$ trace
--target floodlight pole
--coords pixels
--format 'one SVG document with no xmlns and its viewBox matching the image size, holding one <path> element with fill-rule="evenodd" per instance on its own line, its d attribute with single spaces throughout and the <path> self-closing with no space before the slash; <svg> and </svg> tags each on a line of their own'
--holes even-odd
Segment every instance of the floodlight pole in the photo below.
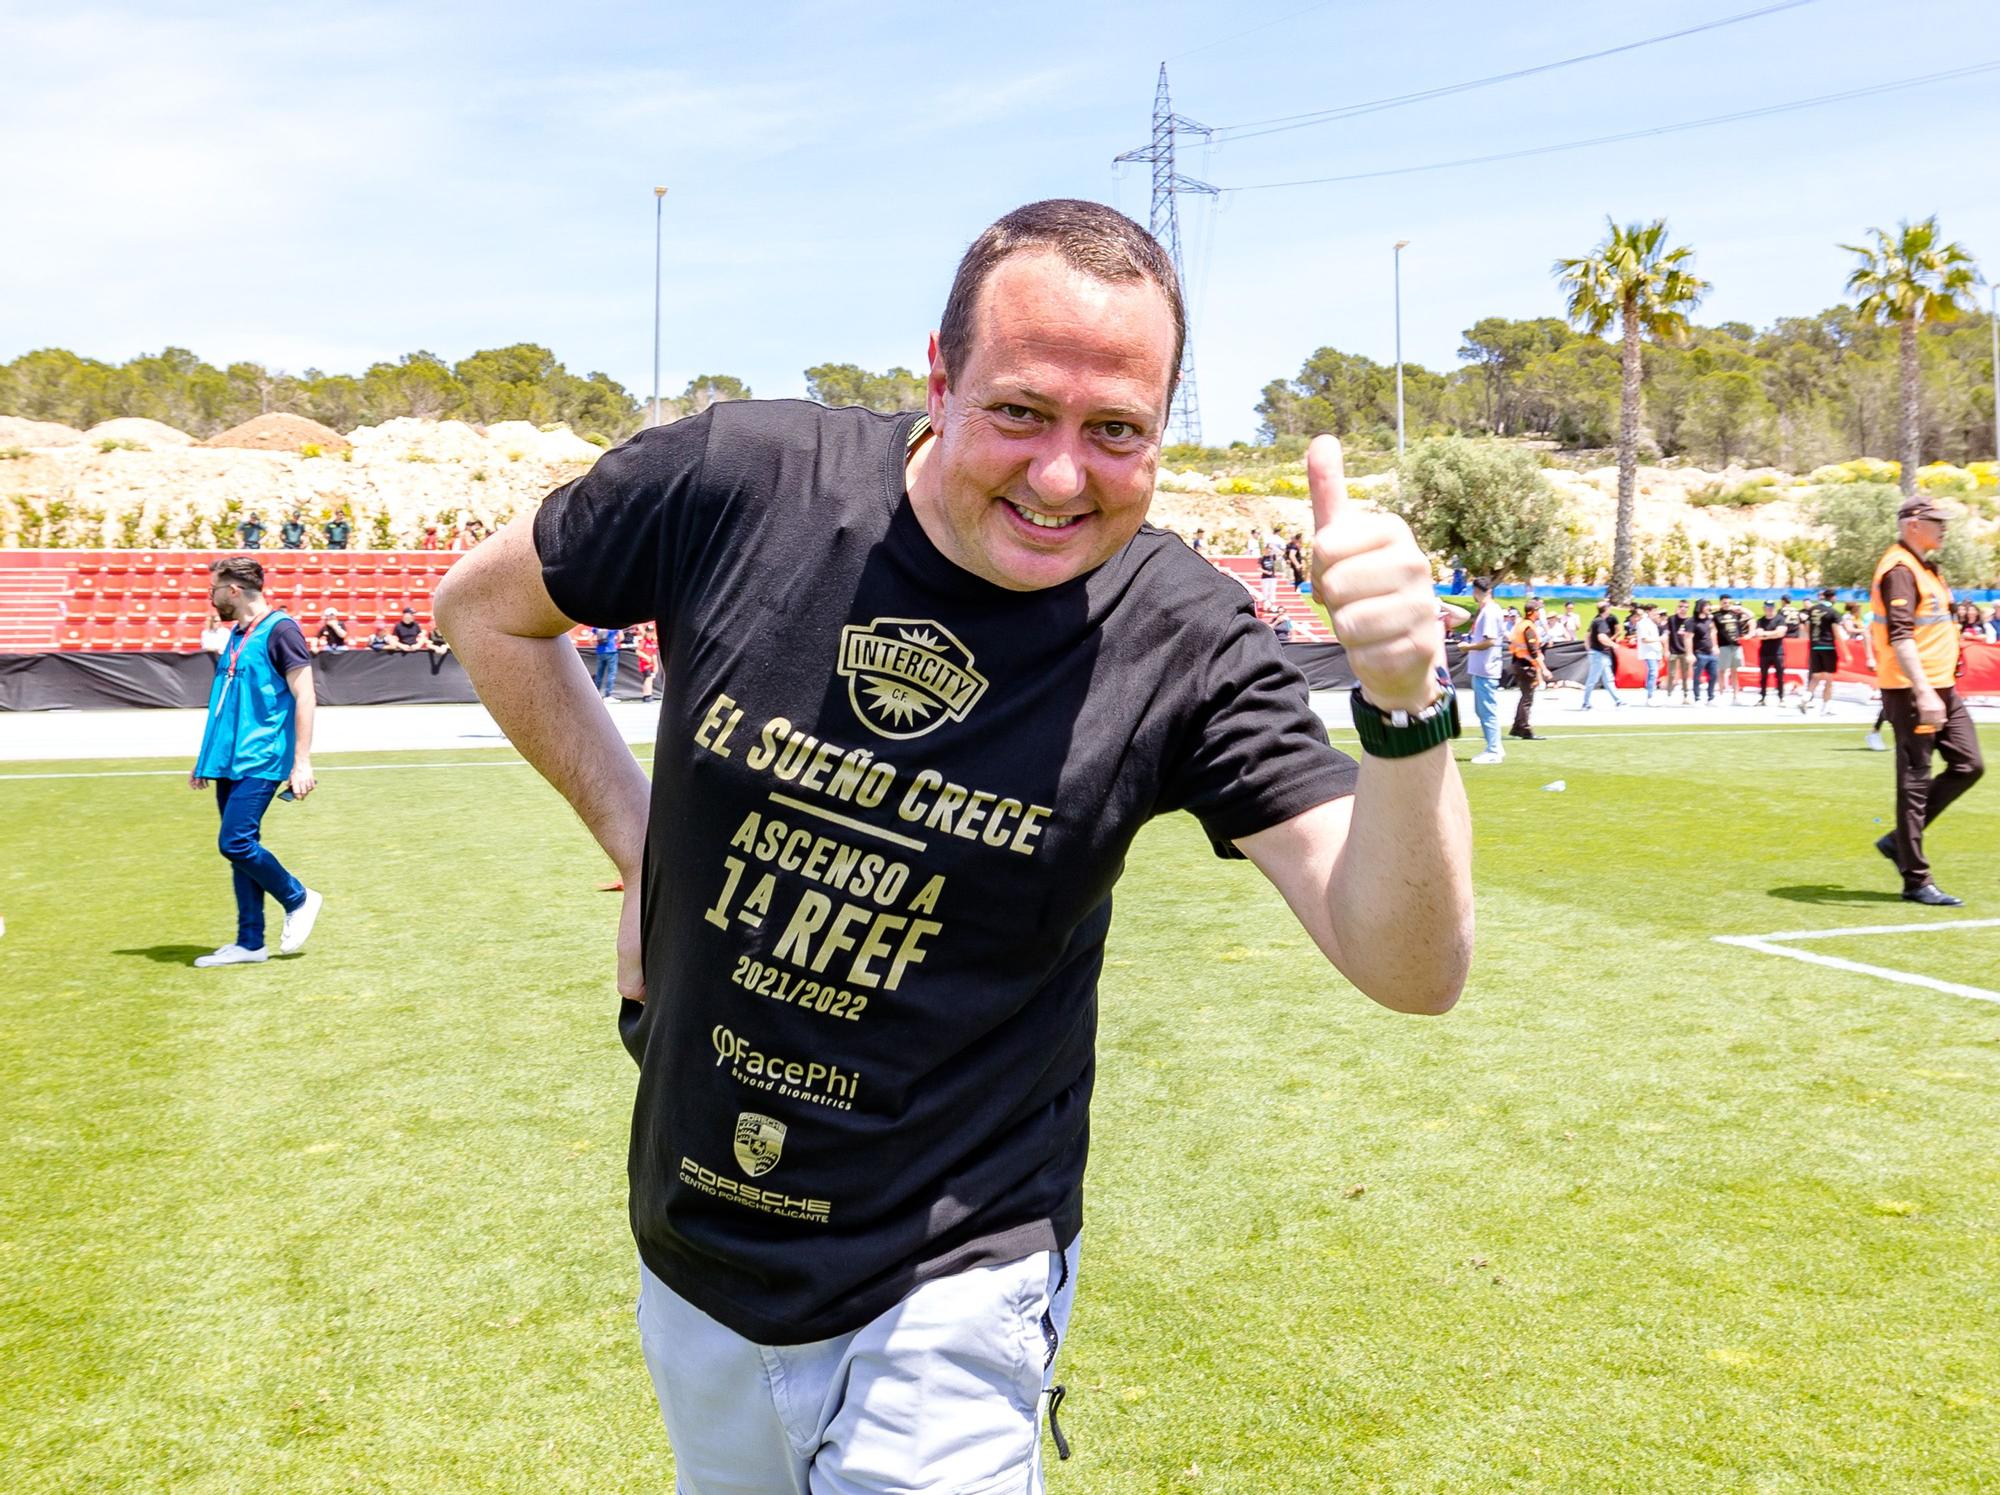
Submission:
<svg viewBox="0 0 2000 1495">
<path fill-rule="evenodd" d="M 1996 462 L 2000 462 L 2000 281 L 1996 281 L 1991 289 L 1992 295 L 1992 307 L 1989 318 L 1993 349 L 1992 381 L 1994 390 L 1994 417 L 1996 452 Z"/>
<path fill-rule="evenodd" d="M 661 256 L 663 204 L 669 188 L 657 185 L 654 189 L 656 204 L 655 302 L 654 321 L 652 400 L 652 426 L 660 425 L 660 397 L 659 392 L 660 364 L 661 290 Z"/>
<path fill-rule="evenodd" d="M 1400 253 L 1411 241 L 1399 239 L 1394 246 L 1394 311 L 1395 333 L 1397 453 L 1400 461 L 1405 449 L 1405 429 L 1403 375 L 1403 360 L 1400 329 Z"/>
</svg>

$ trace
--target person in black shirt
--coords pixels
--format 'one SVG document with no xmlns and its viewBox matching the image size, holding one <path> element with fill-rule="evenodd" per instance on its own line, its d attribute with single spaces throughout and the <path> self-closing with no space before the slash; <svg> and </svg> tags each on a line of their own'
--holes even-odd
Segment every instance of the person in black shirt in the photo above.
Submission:
<svg viewBox="0 0 2000 1495">
<path fill-rule="evenodd" d="M 1692 660 L 1691 699 L 1700 702 L 1704 680 L 1707 688 L 1706 701 L 1711 705 L 1715 702 L 1718 677 L 1717 626 L 1706 598 L 1695 601 L 1693 611 L 1684 628 L 1684 635 Z"/>
<path fill-rule="evenodd" d="M 1469 838 L 1462 788 L 1445 742 L 1449 715 L 1429 566 L 1401 523 L 1348 506 L 1337 441 L 1308 448 L 1314 594 L 1329 606 L 1355 678 L 1357 726 L 1376 745 L 1360 769 L 1329 746 L 1299 676 L 1237 582 L 1145 522 L 1185 324 L 1171 266 L 1146 230 L 1101 204 L 1062 202 L 1020 208 L 979 236 L 961 263 L 930 358 L 926 413 L 889 416 L 798 402 L 729 402 L 641 433 L 457 564 L 435 604 L 481 697 L 513 742 L 573 805 L 624 875 L 618 970 L 624 1037 L 639 1066 L 629 1211 L 643 1261 L 640 1332 L 685 1489 L 848 1487 L 844 1458 L 865 1447 L 869 1488 L 1025 1490 L 1034 1478 L 1036 1426 L 1073 1281 L 1092 1074 L 1095 997 L 1114 886 L 1140 826 L 1161 812 L 1192 810 L 1219 853 L 1252 859 L 1361 990 L 1397 1008 L 1442 1012 L 1462 985 L 1470 943 Z M 661 727 L 649 787 L 564 634 L 657 619 L 663 648 Z"/>
<path fill-rule="evenodd" d="M 351 525 L 344 515 L 338 514 L 327 522 L 324 528 L 325 545 L 328 550 L 344 550 L 348 548 L 351 534 Z"/>
<path fill-rule="evenodd" d="M 1607 596 L 1599 605 L 1587 629 L 1587 672 L 1582 710 L 1591 710 L 1593 692 L 1601 685 L 1617 707 L 1624 704 L 1615 687 L 1616 646 L 1619 622 Z"/>
<path fill-rule="evenodd" d="M 1741 689 L 1742 642 L 1752 626 L 1748 613 L 1735 603 L 1729 593 L 1720 594 L 1714 617 L 1716 626 L 1717 660 L 1721 685 L 1730 692 L 1732 705 L 1740 700 Z"/>
<path fill-rule="evenodd" d="M 281 547 L 288 550 L 299 550 L 304 547 L 306 536 L 306 527 L 300 514 L 295 509 L 280 527 Z"/>
<path fill-rule="evenodd" d="M 1790 628 L 1786 615 L 1780 612 L 1776 603 L 1767 598 L 1763 617 L 1755 621 L 1754 635 L 1759 645 L 1759 695 L 1757 704 L 1762 705 L 1767 702 L 1771 680 L 1775 677 L 1779 704 L 1783 705 L 1785 684 L 1784 643 Z"/>
<path fill-rule="evenodd" d="M 392 652 L 421 652 L 426 646 L 424 630 L 418 622 L 413 607 L 404 606 L 400 619 L 394 626 L 391 640 L 386 647 Z"/>
<path fill-rule="evenodd" d="M 316 638 L 320 648 L 327 652 L 339 652 L 348 648 L 348 631 L 337 610 L 329 608 L 324 612 L 322 624 L 317 633 Z"/>
<path fill-rule="evenodd" d="M 1835 605 L 1836 588 L 1822 588 L 1818 599 L 1809 606 L 1806 617 L 1810 643 L 1808 681 L 1800 702 L 1801 715 L 1808 713 L 1815 689 L 1820 694 L 1822 716 L 1831 715 L 1831 696 L 1835 675 L 1839 669 L 1838 642 L 1844 631 L 1840 609 Z"/>
<path fill-rule="evenodd" d="M 1671 701 L 1675 684 L 1680 684 L 1683 703 L 1692 701 L 1694 653 L 1688 635 L 1689 603 L 1682 598 L 1664 624 L 1667 650 L 1667 699 Z"/>
</svg>

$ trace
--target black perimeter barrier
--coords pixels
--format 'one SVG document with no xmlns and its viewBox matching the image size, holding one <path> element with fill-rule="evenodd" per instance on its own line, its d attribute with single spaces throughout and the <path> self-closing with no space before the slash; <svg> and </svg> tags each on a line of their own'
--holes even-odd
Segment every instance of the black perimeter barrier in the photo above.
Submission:
<svg viewBox="0 0 2000 1495">
<path fill-rule="evenodd" d="M 214 656 L 205 653 L 113 652 L 52 652 L 0 656 L 0 710 L 15 711 L 146 707 L 205 708 L 214 676 Z M 329 706 L 400 704 L 473 703 L 477 698 L 456 656 L 352 650 L 314 656 L 316 701 Z M 1304 642 L 1284 645 L 1284 656 L 1299 666 L 1313 689 L 1351 689 L 1355 683 L 1340 644 Z M 1585 645 L 1565 642 L 1545 651 L 1549 671 L 1556 679 L 1582 681 L 1587 669 Z M 616 699 L 633 700 L 640 696 L 635 653 L 621 649 Z M 1455 686 L 1470 685 L 1463 651 L 1451 644 L 1446 658 Z M 594 668 L 594 652 L 578 649 L 586 668 Z"/>
<path fill-rule="evenodd" d="M 215 656 L 206 653 L 116 652 L 62 652 L 0 655 L 0 710 L 15 711 L 147 707 L 206 708 L 215 671 Z M 335 706 L 401 704 L 476 703 L 477 697 L 459 661 L 452 655 L 348 650 L 314 655 L 313 668 L 317 704 Z M 639 677 L 634 650 L 621 650 L 616 698 L 629 701 L 639 697 Z M 594 652 L 578 649 L 587 670 L 595 667 Z"/>
</svg>

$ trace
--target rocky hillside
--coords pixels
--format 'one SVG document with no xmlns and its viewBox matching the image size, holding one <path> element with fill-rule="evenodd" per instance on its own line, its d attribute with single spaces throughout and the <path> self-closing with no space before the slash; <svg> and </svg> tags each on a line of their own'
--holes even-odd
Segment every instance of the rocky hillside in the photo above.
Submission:
<svg viewBox="0 0 2000 1495">
<path fill-rule="evenodd" d="M 203 441 L 152 420 L 119 419 L 85 430 L 0 416 L 0 546 L 203 546 L 232 543 L 237 522 L 254 510 L 273 528 L 294 508 L 316 523 L 344 511 L 355 526 L 356 544 L 413 546 L 427 524 L 501 523 L 588 468 L 601 450 L 560 425 L 543 429 L 520 421 L 479 428 L 457 421 L 395 420 L 342 434 L 297 416 L 271 413 Z M 1706 583 L 1804 581 L 1803 564 L 1789 557 L 1813 532 L 1801 504 L 1820 482 L 1894 476 L 1886 464 L 1858 462 L 1800 477 L 1773 469 L 1641 467 L 1637 513 L 1641 578 L 1650 557 L 1664 582 L 1677 570 Z M 1203 528 L 1223 551 L 1245 549 L 1252 529 L 1300 532 L 1311 526 L 1301 464 L 1227 472 L 1162 471 L 1152 518 L 1187 535 Z M 1571 500 L 1572 524 L 1564 563 L 1573 580 L 1594 581 L 1608 563 L 1616 507 L 1616 469 L 1606 466 L 1579 470 L 1549 468 L 1547 475 Z M 1925 469 L 1925 486 L 1943 492 L 1983 493 L 1993 487 L 1991 472 Z M 1353 478 L 1350 491 L 1365 502 L 1392 478 L 1381 475 Z M 1974 496 L 1975 514 L 1990 506 Z"/>
</svg>

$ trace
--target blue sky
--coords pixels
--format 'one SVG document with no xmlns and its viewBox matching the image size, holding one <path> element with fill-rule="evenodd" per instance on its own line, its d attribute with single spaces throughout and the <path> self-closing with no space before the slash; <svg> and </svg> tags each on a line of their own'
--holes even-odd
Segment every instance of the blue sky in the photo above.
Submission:
<svg viewBox="0 0 2000 1495">
<path fill-rule="evenodd" d="M 736 373 L 763 396 L 803 393 L 802 369 L 821 360 L 919 367 L 957 256 L 983 224 L 1022 200 L 1093 196 L 1146 216 L 1144 168 L 1113 172 L 1112 157 L 1146 141 L 1156 69 L 1166 57 L 1179 111 L 1214 126 L 1337 106 L 1523 67 L 1750 10 L 1771 0 L 1665 0 L 1641 10 L 1561 0 L 1537 7 L 1357 0 L 1330 3 L 911 5 L 350 5 L 308 20 L 267 5 L 46 6 L 0 0 L 15 67 L 0 103 L 0 358 L 54 344 L 115 361 L 177 342 L 209 358 L 350 371 L 421 346 L 449 358 L 509 340 L 543 341 L 577 371 L 604 369 L 642 396 L 650 390 L 654 184 L 667 184 L 663 385 L 671 393 L 696 373 Z M 1937 211 L 1947 231 L 2000 271 L 2000 72 L 1806 111 L 1537 158 L 1317 187 L 1183 199 L 1205 434 L 1212 442 L 1255 436 L 1257 392 L 1322 344 L 1392 358 L 1391 244 L 1404 237 L 1404 348 L 1410 360 L 1444 368 L 1477 316 L 1558 314 L 1549 262 L 1592 246 L 1605 218 L 1667 217 L 1716 287 L 1700 318 L 1762 323 L 1838 301 L 1848 260 L 1836 242 Z M 1986 0 L 1819 1 L 1538 78 L 1182 155 L 1181 169 L 1223 187 L 1413 165 L 1669 123 L 2000 59 L 2000 8 Z"/>
</svg>

